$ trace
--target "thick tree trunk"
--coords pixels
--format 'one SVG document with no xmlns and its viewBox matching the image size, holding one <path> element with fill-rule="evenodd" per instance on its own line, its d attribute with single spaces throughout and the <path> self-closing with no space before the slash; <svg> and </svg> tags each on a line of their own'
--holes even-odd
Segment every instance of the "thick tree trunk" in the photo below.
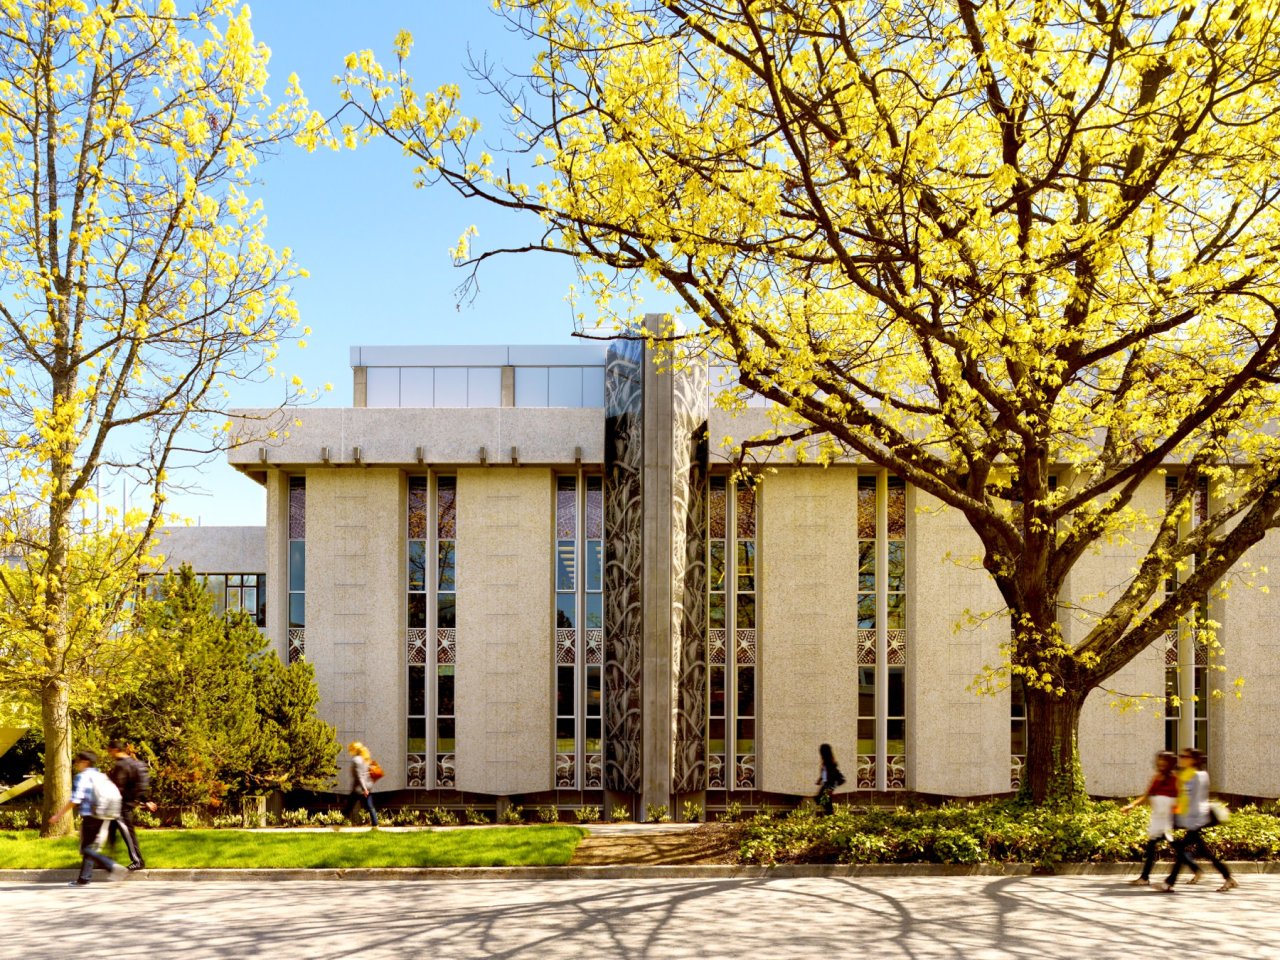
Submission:
<svg viewBox="0 0 1280 960">
<path fill-rule="evenodd" d="M 1060 696 L 1050 691 L 1031 689 L 1026 690 L 1027 716 L 1027 756 L 1020 798 L 1039 804 L 1061 807 L 1077 806 L 1087 799 L 1078 750 L 1078 727 L 1084 697 L 1079 692 L 1069 691 Z"/>
<path fill-rule="evenodd" d="M 56 678 L 46 682 L 41 692 L 42 722 L 45 742 L 44 753 L 44 773 L 41 835 L 47 837 L 70 835 L 73 830 L 73 818 L 69 816 L 51 825 L 48 818 L 69 800 L 71 792 L 71 742 L 68 687 L 65 678 Z"/>
</svg>

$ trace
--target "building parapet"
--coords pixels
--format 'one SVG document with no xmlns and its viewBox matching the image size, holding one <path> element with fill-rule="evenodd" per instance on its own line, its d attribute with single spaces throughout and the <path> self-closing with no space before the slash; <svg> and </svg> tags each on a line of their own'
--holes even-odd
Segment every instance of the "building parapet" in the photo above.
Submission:
<svg viewBox="0 0 1280 960">
<path fill-rule="evenodd" d="M 604 411 L 600 408 L 308 408 L 288 410 L 232 410 L 238 444 L 229 452 L 230 465 L 250 475 L 262 473 L 268 467 L 297 467 L 311 465 L 393 465 L 411 467 L 424 464 L 601 464 L 604 460 Z"/>
</svg>

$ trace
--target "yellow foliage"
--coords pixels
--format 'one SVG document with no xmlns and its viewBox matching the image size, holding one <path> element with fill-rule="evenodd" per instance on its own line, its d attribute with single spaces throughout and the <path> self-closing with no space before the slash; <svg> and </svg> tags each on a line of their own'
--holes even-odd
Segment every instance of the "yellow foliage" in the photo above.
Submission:
<svg viewBox="0 0 1280 960">
<path fill-rule="evenodd" d="M 1280 514 L 1280 434 L 1272 427 L 1280 410 L 1280 155 L 1280 20 L 1259 0 L 1212 6 L 1138 1 L 1122 7 L 1083 7 L 1056 0 L 867 4 L 836 0 L 722 5 L 701 0 L 497 0 L 496 8 L 530 39 L 530 88 L 512 99 L 510 119 L 533 184 L 472 143 L 479 124 L 462 113 L 456 87 L 419 92 L 405 66 L 411 38 L 397 36 L 391 69 L 364 52 L 350 55 L 338 82 L 349 109 L 347 142 L 387 136 L 409 156 L 415 185 L 444 182 L 472 197 L 531 212 L 540 234 L 532 247 L 571 254 L 580 264 L 578 297 L 594 301 L 601 324 L 636 331 L 637 286 L 649 283 L 679 303 L 668 338 L 652 337 L 663 365 L 705 355 L 733 370 L 719 402 L 740 411 L 750 391 L 770 399 L 772 431 L 739 447 L 745 457 L 791 453 L 826 464 L 839 457 L 886 467 L 966 516 L 1013 619 L 1006 664 L 1038 690 L 1061 696 L 1091 688 L 1190 615 Z M 1079 557 L 1101 544 L 1135 553 L 1133 573 L 1101 602 L 1061 596 Z M 1062 602 L 1087 629 L 1069 644 L 1054 625 Z M 1168 467 L 1186 479 L 1166 503 L 1158 492 Z M 1199 482 L 1211 483 L 1213 510 L 1192 514 Z M 479 265 L 467 234 L 453 250 L 460 264 Z"/>
<path fill-rule="evenodd" d="M 217 417 L 228 382 L 258 377 L 299 319 L 287 282 L 300 273 L 290 254 L 266 243 L 263 205 L 251 192 L 257 163 L 276 146 L 319 126 L 294 77 L 279 105 L 265 95 L 269 50 L 252 36 L 249 6 L 225 0 L 198 0 L 179 17 L 174 0 L 12 0 L 0 40 L 0 285 L 0 451 L 4 454 L 0 530 L 18 564 L 0 576 L 7 590 L 0 615 L 12 637 L 37 638 L 41 650 L 21 662 L 41 676 L 47 714 L 63 725 L 57 737 L 48 729 L 47 802 L 57 804 L 64 792 L 66 702 L 59 693 L 97 669 L 84 650 L 109 639 L 122 610 L 119 594 L 83 575 L 81 554 L 104 550 L 102 524 L 87 519 L 103 462 L 122 465 L 144 508 L 119 519 L 118 556 L 94 555 L 112 571 L 136 576 L 162 511 L 167 472 L 184 433 L 204 433 L 201 443 L 215 448 L 229 441 Z"/>
</svg>

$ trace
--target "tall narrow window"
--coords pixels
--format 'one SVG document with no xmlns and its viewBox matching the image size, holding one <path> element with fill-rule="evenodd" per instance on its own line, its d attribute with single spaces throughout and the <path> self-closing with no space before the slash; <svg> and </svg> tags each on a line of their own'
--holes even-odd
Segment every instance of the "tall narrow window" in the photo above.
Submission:
<svg viewBox="0 0 1280 960">
<path fill-rule="evenodd" d="M 1201 598 L 1191 614 L 1165 635 L 1164 652 L 1165 676 L 1165 748 L 1175 752 L 1185 747 L 1208 749 L 1209 659 L 1208 633 L 1202 628 L 1208 617 L 1207 598 Z M 1180 522 L 1180 534 L 1185 536 L 1208 517 L 1208 480 L 1201 477 L 1192 497 L 1190 515 Z M 1166 509 L 1171 509 L 1176 501 L 1181 480 L 1176 476 L 1166 476 Z M 1174 593 L 1180 581 L 1179 574 L 1175 571 L 1165 581 L 1166 596 Z M 1193 567 L 1198 557 L 1192 559 Z"/>
<path fill-rule="evenodd" d="M 436 594 L 435 747 L 435 785 L 439 788 L 455 787 L 456 752 L 455 674 L 457 623 L 456 547 L 457 538 L 456 477 L 438 477 L 437 482 L 437 547 L 434 571 Z"/>
<path fill-rule="evenodd" d="M 582 652 L 585 668 L 584 774 L 583 787 L 589 789 L 603 789 L 603 690 L 604 608 L 603 599 L 604 515 L 603 476 L 587 476 L 586 481 L 584 523 L 585 551 L 585 646 Z"/>
<path fill-rule="evenodd" d="M 603 597 L 603 479 L 598 476 L 558 476 L 555 509 L 555 687 L 555 780 L 557 789 L 600 789 L 603 785 L 602 713 Z"/>
<path fill-rule="evenodd" d="M 876 733 L 876 700 L 879 620 L 877 606 L 878 583 L 877 572 L 877 477 L 860 475 L 857 480 L 858 583 L 857 604 L 858 697 L 857 728 L 857 789 L 877 790 L 878 776 Z"/>
<path fill-rule="evenodd" d="M 1011 765 L 1010 788 L 1015 793 L 1021 789 L 1024 773 L 1026 754 L 1027 732 L 1025 688 L 1022 676 L 1013 676 L 1010 683 L 1011 734 Z"/>
<path fill-rule="evenodd" d="M 712 476 L 709 485 L 709 542 L 708 571 L 709 593 L 708 636 L 708 674 L 709 686 L 708 709 L 708 789 L 726 790 L 727 723 L 727 675 L 730 667 L 727 658 L 728 604 L 726 586 L 726 562 L 728 542 L 728 482 L 724 476 Z"/>
<path fill-rule="evenodd" d="M 735 495 L 736 563 L 736 592 L 733 611 L 735 646 L 735 695 L 733 704 L 736 716 L 734 731 L 734 755 L 735 759 L 734 790 L 750 790 L 756 787 L 756 631 L 756 499 L 754 486 L 749 481 L 736 485 Z"/>
<path fill-rule="evenodd" d="M 408 485 L 407 576 L 407 620 L 408 696 L 407 715 L 409 787 L 454 787 L 455 749 L 455 702 L 454 679 L 456 639 L 456 478 L 443 476 L 436 479 L 434 512 L 431 505 L 429 480 L 425 477 L 410 477 Z"/>
<path fill-rule="evenodd" d="M 905 788 L 906 770 L 906 736 L 905 675 L 907 650 L 905 569 L 906 557 L 906 492 L 904 480 L 893 475 L 885 478 L 886 502 L 886 600 L 887 626 L 885 639 L 887 671 L 886 682 L 886 739 L 885 756 L 886 778 L 884 789 L 896 790 Z"/>
<path fill-rule="evenodd" d="M 301 476 L 293 476 L 289 478 L 288 499 L 288 592 L 287 608 L 288 614 L 287 655 L 290 664 L 303 657 L 305 652 L 306 526 L 306 479 Z"/>
<path fill-rule="evenodd" d="M 427 629 L 428 603 L 428 577 L 427 552 L 430 542 L 428 520 L 430 515 L 428 478 L 424 477 L 410 477 L 408 483 L 407 578 L 407 609 L 408 707 L 407 711 L 408 769 L 407 785 L 411 787 L 430 787 L 427 759 L 430 747 L 427 732 L 429 705 L 426 676 L 429 663 L 434 662 L 431 632 Z"/>
<path fill-rule="evenodd" d="M 906 746 L 905 669 L 908 648 L 906 626 L 906 490 L 903 480 L 881 473 L 857 477 L 857 655 L 858 661 L 857 718 L 857 788 L 867 790 L 895 790 L 905 788 Z"/>
<path fill-rule="evenodd" d="M 1010 775 L 1010 789 L 1016 793 L 1021 788 L 1025 764 L 1027 741 L 1027 722 L 1025 688 L 1023 678 L 1016 675 L 1011 675 L 1009 688 L 1010 692 L 1010 746 L 1011 752 Z M 1024 520 L 1021 496 L 1014 494 L 1011 498 L 1011 515 L 1016 525 L 1021 525 Z M 1053 493 L 1057 488 L 1057 474 L 1050 474 L 1047 479 L 1048 492 Z"/>
<path fill-rule="evenodd" d="M 724 477 L 711 477 L 709 494 L 708 599 L 708 789 L 753 790 L 757 785 L 757 695 L 757 515 L 755 489 L 749 480 L 737 484 Z"/>
</svg>

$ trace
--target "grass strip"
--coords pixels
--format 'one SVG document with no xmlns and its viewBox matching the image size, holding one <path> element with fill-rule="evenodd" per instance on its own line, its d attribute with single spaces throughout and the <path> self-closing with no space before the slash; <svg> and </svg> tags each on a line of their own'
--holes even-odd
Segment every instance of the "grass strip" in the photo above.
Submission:
<svg viewBox="0 0 1280 960">
<path fill-rule="evenodd" d="M 461 830 L 393 832 L 269 832 L 245 830 L 181 830 L 139 831 L 139 841 L 148 868 L 165 869 L 215 868 L 318 868 L 489 866 L 542 866 L 567 864 L 585 831 L 576 826 L 493 827 Z M 40 839 L 36 831 L 0 831 L 0 869 L 72 868 L 79 865 L 78 838 Z M 107 854 L 128 860 L 121 843 Z"/>
</svg>

